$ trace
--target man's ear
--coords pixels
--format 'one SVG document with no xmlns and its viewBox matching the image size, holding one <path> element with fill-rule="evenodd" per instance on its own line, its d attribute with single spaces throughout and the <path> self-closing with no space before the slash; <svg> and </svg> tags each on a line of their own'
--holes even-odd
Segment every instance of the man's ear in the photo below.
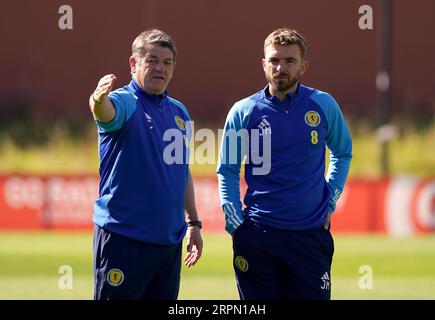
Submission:
<svg viewBox="0 0 435 320">
<path fill-rule="evenodd" d="M 301 62 L 300 74 L 301 76 L 307 71 L 309 64 L 308 60 L 303 60 L 302 64 Z"/>
<path fill-rule="evenodd" d="M 266 62 L 265 58 L 262 58 L 261 63 L 262 61 L 262 66 L 264 71 L 266 71 Z"/>
<path fill-rule="evenodd" d="M 135 73 L 136 71 L 136 62 L 137 64 L 135 56 L 132 55 L 129 59 L 129 64 L 131 72 L 131 74 Z"/>
</svg>

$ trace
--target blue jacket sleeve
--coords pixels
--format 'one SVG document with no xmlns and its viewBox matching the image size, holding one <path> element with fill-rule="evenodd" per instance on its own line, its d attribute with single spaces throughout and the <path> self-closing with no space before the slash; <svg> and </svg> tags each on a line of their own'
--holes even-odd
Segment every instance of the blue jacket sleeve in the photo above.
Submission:
<svg viewBox="0 0 435 320">
<path fill-rule="evenodd" d="M 121 129 L 123 125 L 132 115 L 136 108 L 136 100 L 138 99 L 125 89 L 119 89 L 109 93 L 108 97 L 114 106 L 116 113 L 114 118 L 109 122 L 103 122 L 96 120 L 97 126 L 102 130 L 106 132 L 111 132 L 116 131 Z"/>
<path fill-rule="evenodd" d="M 340 196 L 343 190 L 345 182 L 347 178 L 350 166 L 352 155 L 352 140 L 349 130 L 339 106 L 332 96 L 324 92 L 321 96 L 321 103 L 327 119 L 328 124 L 326 138 L 326 144 L 330 152 L 330 160 L 328 170 L 326 176 L 327 185 L 331 192 L 328 208 L 330 213 L 334 212 L 336 207 L 336 203 Z"/>
<path fill-rule="evenodd" d="M 238 226 L 243 222 L 242 204 L 240 198 L 240 172 L 241 164 L 246 154 L 248 137 L 248 132 L 246 128 L 249 110 L 243 103 L 238 102 L 231 109 L 227 117 L 222 137 L 217 168 L 217 173 L 218 179 L 220 200 L 225 217 L 226 223 L 225 229 L 231 234 L 235 231 Z"/>
</svg>

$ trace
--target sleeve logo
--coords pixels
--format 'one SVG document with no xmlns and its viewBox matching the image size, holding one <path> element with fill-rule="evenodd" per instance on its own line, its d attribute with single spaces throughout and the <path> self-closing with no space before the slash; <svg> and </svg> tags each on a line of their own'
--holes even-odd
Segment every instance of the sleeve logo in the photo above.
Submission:
<svg viewBox="0 0 435 320">
<path fill-rule="evenodd" d="M 305 114 L 305 123 L 311 127 L 315 127 L 319 126 L 321 119 L 319 113 L 318 113 L 315 111 L 310 111 Z"/>
</svg>

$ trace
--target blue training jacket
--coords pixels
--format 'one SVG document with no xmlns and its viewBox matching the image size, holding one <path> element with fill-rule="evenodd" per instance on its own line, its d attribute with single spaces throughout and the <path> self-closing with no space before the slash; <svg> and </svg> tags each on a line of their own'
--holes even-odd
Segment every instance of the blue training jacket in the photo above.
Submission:
<svg viewBox="0 0 435 320">
<path fill-rule="evenodd" d="M 350 133 L 343 116 L 337 103 L 330 94 L 299 84 L 297 92 L 288 94 L 283 102 L 269 94 L 268 87 L 234 104 L 227 117 L 224 129 L 217 169 L 220 199 L 226 220 L 226 230 L 232 234 L 245 218 L 269 227 L 290 230 L 301 230 L 319 227 L 325 222 L 327 215 L 335 210 L 335 205 L 342 191 L 348 174 L 352 152 L 352 143 Z M 242 161 L 245 156 L 245 178 L 248 189 L 244 198 L 245 209 L 240 201 L 240 170 Z M 325 147 L 330 148 L 330 165 L 325 179 Z M 235 138 L 235 132 L 240 134 Z"/>
<path fill-rule="evenodd" d="M 188 142 L 190 138 L 189 125 L 190 117 L 185 106 L 165 93 L 159 96 L 146 94 L 133 79 L 129 85 L 111 92 L 109 98 L 116 108 L 116 116 L 112 121 L 105 123 L 97 121 L 99 140 L 100 177 L 99 196 L 94 205 L 94 223 L 108 231 L 133 239 L 149 243 L 166 245 L 179 243 L 183 238 L 187 229 L 184 212 L 184 201 L 185 189 L 188 177 Z M 165 161 L 165 157 L 171 161 Z"/>
</svg>

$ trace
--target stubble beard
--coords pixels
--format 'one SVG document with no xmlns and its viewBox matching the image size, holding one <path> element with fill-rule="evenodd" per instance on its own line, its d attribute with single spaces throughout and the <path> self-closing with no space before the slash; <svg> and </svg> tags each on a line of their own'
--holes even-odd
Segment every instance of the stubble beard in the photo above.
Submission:
<svg viewBox="0 0 435 320">
<path fill-rule="evenodd" d="M 300 77 L 300 73 L 298 72 L 299 73 L 294 76 L 296 77 L 291 77 L 287 80 L 278 80 L 277 84 L 277 88 L 278 92 L 284 93 L 288 91 L 294 87 L 299 81 Z"/>
</svg>

